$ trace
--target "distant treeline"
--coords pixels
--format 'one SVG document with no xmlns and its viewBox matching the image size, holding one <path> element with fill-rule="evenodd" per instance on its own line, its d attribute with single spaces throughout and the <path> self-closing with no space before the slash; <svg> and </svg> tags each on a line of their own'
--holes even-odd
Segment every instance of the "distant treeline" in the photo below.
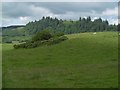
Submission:
<svg viewBox="0 0 120 90">
<path fill-rule="evenodd" d="M 13 26 L 2 27 L 2 30 L 11 29 L 15 29 L 21 27 L 25 27 L 25 25 L 11 25 Z"/>
<path fill-rule="evenodd" d="M 25 30 L 29 35 L 33 35 L 34 34 L 41 31 L 41 30 L 48 29 L 54 32 L 62 32 L 66 34 L 78 33 L 83 32 L 96 32 L 111 31 L 117 31 L 117 25 L 109 25 L 108 21 L 107 20 L 103 20 L 100 18 L 96 19 L 93 21 L 92 21 L 90 16 L 86 18 L 81 18 L 80 16 L 79 20 L 74 21 L 72 20 L 64 20 L 55 18 L 47 17 L 42 17 L 42 19 L 38 21 L 30 22 L 27 24 L 26 23 Z"/>
<path fill-rule="evenodd" d="M 76 20 L 64 20 L 55 18 L 47 17 L 42 17 L 42 19 L 38 21 L 30 22 L 28 24 L 24 25 L 17 25 L 5 27 L 2 27 L 2 30 L 1 29 L 0 27 L 0 32 L 2 31 L 2 34 L 1 34 L 3 38 L 2 39 L 3 42 L 7 42 L 18 41 L 23 42 L 27 40 L 38 32 L 40 32 L 46 29 L 51 31 L 49 32 L 56 33 L 61 32 L 65 34 L 79 33 L 88 32 L 95 32 L 112 31 L 117 31 L 120 26 L 120 25 L 110 25 L 107 20 L 103 20 L 100 18 L 96 19 L 93 21 L 92 21 L 90 16 L 86 18 L 81 18 L 81 16 L 78 20 L 74 21 Z"/>
</svg>

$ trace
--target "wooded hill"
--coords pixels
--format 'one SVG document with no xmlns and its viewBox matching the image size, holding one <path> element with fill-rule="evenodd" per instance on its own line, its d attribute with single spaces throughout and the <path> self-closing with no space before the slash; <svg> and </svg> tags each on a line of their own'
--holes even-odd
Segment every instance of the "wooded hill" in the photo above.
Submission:
<svg viewBox="0 0 120 90">
<path fill-rule="evenodd" d="M 24 34 L 25 36 L 24 31 L 25 33 L 24 28 L 26 26 L 22 25 L 13 25 L 15 26 L 2 27 L 2 36 L 7 36 L 11 37 L 18 36 L 24 36 Z"/>
<path fill-rule="evenodd" d="M 117 25 L 109 25 L 108 21 L 106 19 L 105 21 L 100 18 L 96 19 L 93 21 L 92 21 L 90 16 L 85 19 L 80 17 L 79 20 L 64 20 L 55 18 L 47 17 L 41 17 L 43 18 L 37 21 L 36 20 L 31 22 L 30 22 L 24 26 L 25 25 L 19 25 L 14 26 L 2 27 L 2 35 L 5 36 L 18 36 L 33 35 L 36 33 L 41 31 L 45 29 L 49 29 L 50 31 L 57 32 L 62 32 L 66 34 L 78 33 L 83 32 L 95 32 L 110 31 L 117 31 Z"/>
<path fill-rule="evenodd" d="M 109 25 L 108 21 L 106 19 L 105 21 L 100 18 L 96 19 L 93 21 L 92 21 L 90 16 L 88 17 L 85 19 L 86 18 L 81 18 L 80 16 L 79 20 L 74 21 L 72 20 L 65 20 L 54 18 L 48 17 L 44 17 L 40 20 L 38 21 L 30 22 L 26 25 L 25 30 L 31 35 L 35 34 L 36 32 L 40 32 L 41 30 L 48 29 L 54 32 L 64 32 L 66 34 L 78 33 L 83 32 L 95 32 L 110 31 L 117 31 L 117 26 L 115 25 Z"/>
<path fill-rule="evenodd" d="M 86 18 L 81 18 L 81 17 L 77 20 L 64 20 L 55 18 L 47 17 L 41 17 L 43 18 L 37 21 L 36 20 L 31 22 L 30 22 L 24 26 L 23 24 L 22 26 L 20 25 L 10 26 L 6 27 L 2 27 L 2 32 L 3 42 L 7 42 L 18 41 L 22 42 L 27 40 L 38 32 L 42 32 L 41 31 L 46 29 L 53 33 L 60 32 L 64 33 L 65 34 L 79 33 L 90 32 L 95 32 L 112 31 L 117 31 L 117 27 L 119 26 L 115 25 L 110 25 L 107 20 L 103 20 L 100 18 L 96 19 L 93 21 L 92 21 L 90 16 Z"/>
</svg>

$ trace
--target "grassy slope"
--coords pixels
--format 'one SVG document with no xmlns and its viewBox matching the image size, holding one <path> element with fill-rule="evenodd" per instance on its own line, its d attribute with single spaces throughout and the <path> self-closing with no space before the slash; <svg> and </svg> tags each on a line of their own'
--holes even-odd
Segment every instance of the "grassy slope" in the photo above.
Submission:
<svg viewBox="0 0 120 90">
<path fill-rule="evenodd" d="M 2 87 L 2 45 L 0 43 L 0 90 Z"/>
<path fill-rule="evenodd" d="M 10 41 L 8 40 L 13 41 L 19 40 L 20 41 L 24 40 L 28 40 L 32 37 L 30 35 L 29 37 L 26 31 L 27 38 L 26 36 L 23 36 L 25 33 L 24 27 L 19 27 L 15 28 L 8 28 L 2 31 L 2 35 L 9 35 L 7 36 L 2 37 L 5 39 L 2 41 L 6 42 L 4 41 Z M 16 37 L 16 35 L 17 35 L 17 36 Z M 1 39 L 1 38 L 0 37 L 0 39 Z"/>
<path fill-rule="evenodd" d="M 5 35 L 9 35 L 9 36 L 18 34 L 21 35 L 25 33 L 24 27 L 18 27 L 16 28 L 8 28 L 2 31 L 2 34 Z"/>
<path fill-rule="evenodd" d="M 10 46 L 12 45 L 3 45 L 3 87 L 27 87 L 31 88 L 36 87 L 66 87 L 79 87 L 84 88 L 93 87 L 117 87 L 118 83 L 117 68 L 117 55 L 117 33 L 113 32 L 106 32 L 102 33 L 97 33 L 95 36 L 90 33 L 77 34 L 67 35 L 70 39 L 68 40 L 56 45 L 40 47 L 32 49 L 23 49 L 15 50 Z"/>
</svg>

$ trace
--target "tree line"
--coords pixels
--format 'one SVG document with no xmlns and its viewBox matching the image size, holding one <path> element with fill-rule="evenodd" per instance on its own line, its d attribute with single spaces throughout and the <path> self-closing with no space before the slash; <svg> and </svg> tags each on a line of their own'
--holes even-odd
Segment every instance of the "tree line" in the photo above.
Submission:
<svg viewBox="0 0 120 90">
<path fill-rule="evenodd" d="M 62 32 L 66 34 L 78 33 L 85 32 L 96 32 L 111 31 L 117 31 L 117 25 L 113 24 L 115 25 L 109 25 L 109 22 L 107 20 L 103 20 L 100 18 L 96 19 L 93 21 L 92 21 L 90 16 L 86 18 L 81 18 L 80 16 L 79 20 L 65 20 L 54 18 L 48 17 L 50 16 L 46 17 L 43 16 L 41 20 L 36 21 L 36 19 L 33 23 L 33 21 L 28 23 L 27 25 L 26 23 L 25 29 L 26 33 L 30 34 L 28 35 L 33 35 L 38 32 L 43 31 L 41 30 L 47 29 L 53 32 Z"/>
</svg>

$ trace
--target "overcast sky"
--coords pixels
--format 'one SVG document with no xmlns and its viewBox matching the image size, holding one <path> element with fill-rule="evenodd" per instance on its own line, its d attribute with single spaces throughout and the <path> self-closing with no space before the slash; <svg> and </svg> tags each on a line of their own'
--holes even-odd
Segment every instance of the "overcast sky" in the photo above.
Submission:
<svg viewBox="0 0 120 90">
<path fill-rule="evenodd" d="M 75 3 L 71 2 L 30 2 L 32 3 L 28 2 L 3 2 L 2 5 L 2 26 L 6 26 L 20 24 L 25 24 L 29 22 L 30 21 L 38 20 L 42 18 L 44 16 L 57 17 L 59 19 L 67 19 L 78 20 L 80 16 L 81 17 L 84 17 L 91 16 L 93 20 L 99 17 L 100 17 L 104 20 L 106 19 L 108 20 L 110 24 L 117 24 L 118 22 L 117 17 L 118 19 L 118 3 L 116 2 L 73 2 Z"/>
</svg>

